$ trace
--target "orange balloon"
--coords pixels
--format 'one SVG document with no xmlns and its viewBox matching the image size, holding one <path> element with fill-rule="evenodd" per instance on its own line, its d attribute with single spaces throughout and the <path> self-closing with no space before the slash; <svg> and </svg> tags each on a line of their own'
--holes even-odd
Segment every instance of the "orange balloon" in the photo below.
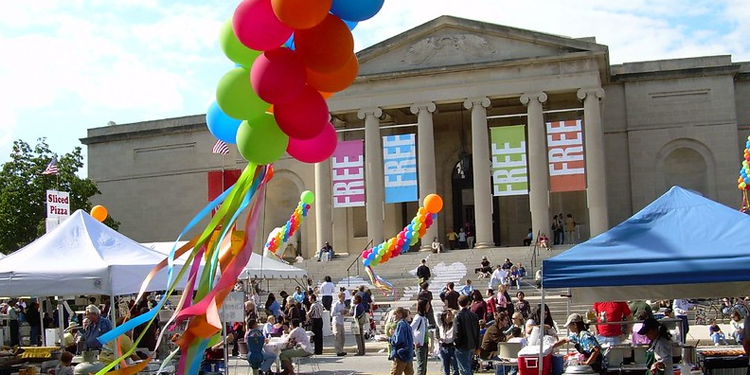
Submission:
<svg viewBox="0 0 750 375">
<path fill-rule="evenodd" d="M 100 205 L 95 205 L 91 210 L 91 216 L 97 220 L 101 222 L 102 222 L 108 217 L 108 213 L 106 208 Z"/>
<path fill-rule="evenodd" d="M 327 99 L 333 96 L 335 94 L 331 92 L 325 92 L 319 91 L 319 92 L 324 99 Z"/>
<path fill-rule="evenodd" d="M 324 20 L 319 24 L 312 28 L 304 30 L 297 30 L 294 37 L 296 50 L 298 54 L 308 69 L 323 73 L 328 73 L 333 72 L 343 67 L 352 58 L 354 43 L 351 32 L 345 23 L 341 19 L 329 13 Z"/>
<path fill-rule="evenodd" d="M 426 229 L 427 231 L 426 226 L 425 228 L 424 226 L 420 228 L 418 234 L 419 232 L 419 238 L 425 237 L 424 236 L 426 233 Z"/>
<path fill-rule="evenodd" d="M 313 70 L 307 69 L 307 84 L 320 91 L 331 92 L 336 92 L 344 90 L 353 83 L 357 76 L 359 66 L 357 57 L 352 55 L 352 58 L 341 68 L 329 73 L 321 73 Z"/>
<path fill-rule="evenodd" d="M 332 5 L 333 0 L 271 0 L 272 7 L 275 15 L 281 22 L 290 27 L 297 30 L 304 29 L 308 29 L 316 26 L 325 19 Z"/>
<path fill-rule="evenodd" d="M 427 212 L 432 213 L 437 213 L 442 210 L 443 204 L 443 200 L 439 195 L 435 194 L 430 194 L 425 197 L 423 204 Z"/>
</svg>

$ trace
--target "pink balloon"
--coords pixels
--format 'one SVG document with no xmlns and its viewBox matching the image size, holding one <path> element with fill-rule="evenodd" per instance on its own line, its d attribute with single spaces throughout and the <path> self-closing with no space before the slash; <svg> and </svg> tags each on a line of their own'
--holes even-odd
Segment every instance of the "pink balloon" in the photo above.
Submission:
<svg viewBox="0 0 750 375">
<path fill-rule="evenodd" d="M 317 163 L 325 160 L 333 154 L 337 144 L 337 137 L 334 126 L 329 122 L 317 137 L 307 140 L 299 140 L 294 138 L 290 138 L 287 151 L 291 156 L 300 161 L 306 163 Z"/>
<path fill-rule="evenodd" d="M 293 29 L 283 24 L 275 15 L 272 8 L 271 0 L 244 0 L 237 6 L 232 20 L 232 24 L 235 35 L 240 42 L 247 47 L 259 51 L 266 51 L 280 46 L 286 42 L 293 33 Z"/>
<path fill-rule="evenodd" d="M 309 86 L 305 86 L 297 97 L 290 102 L 274 106 L 274 116 L 280 129 L 290 137 L 299 140 L 306 140 L 318 136 L 328 123 L 329 115 L 327 104 L 319 92 Z"/>
<path fill-rule="evenodd" d="M 251 68 L 251 84 L 256 94 L 265 101 L 275 105 L 290 102 L 298 96 L 306 84 L 306 71 L 303 64 L 295 52 L 287 48 L 280 47 L 265 52 L 256 59 Z"/>
</svg>

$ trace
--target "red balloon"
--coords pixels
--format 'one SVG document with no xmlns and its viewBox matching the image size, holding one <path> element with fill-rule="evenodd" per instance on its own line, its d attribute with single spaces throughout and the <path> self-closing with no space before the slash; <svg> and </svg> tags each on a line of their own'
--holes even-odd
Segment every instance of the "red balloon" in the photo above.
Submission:
<svg viewBox="0 0 750 375">
<path fill-rule="evenodd" d="M 310 69 L 319 72 L 326 73 L 333 72 L 343 67 L 354 55 L 353 51 L 354 43 L 351 32 L 345 23 L 336 16 L 329 14 L 321 23 L 314 27 L 306 30 L 297 30 L 295 33 L 295 47 L 306 66 Z"/>
<path fill-rule="evenodd" d="M 306 85 L 299 95 L 292 101 L 274 106 L 274 116 L 278 125 L 289 137 L 301 140 L 310 139 L 318 135 L 321 131 L 328 123 L 329 115 L 327 104 L 318 91 Z"/>
<path fill-rule="evenodd" d="M 320 91 L 332 93 L 344 90 L 353 83 L 357 76 L 359 67 L 357 58 L 354 55 L 344 66 L 330 73 L 321 73 L 313 70 L 307 69 L 307 84 Z"/>
<path fill-rule="evenodd" d="M 242 44 L 249 48 L 260 51 L 266 51 L 280 46 L 286 42 L 293 33 L 293 29 L 283 24 L 275 15 L 271 4 L 271 0 L 244 0 L 238 5 L 233 16 L 232 24 L 235 35 Z"/>
<path fill-rule="evenodd" d="M 324 161 L 332 155 L 336 147 L 338 141 L 335 129 L 333 125 L 328 123 L 317 137 L 307 140 L 301 140 L 290 138 L 287 150 L 288 154 L 298 160 L 305 163 L 316 163 Z"/>
<path fill-rule="evenodd" d="M 256 94 L 265 101 L 275 105 L 289 102 L 295 99 L 300 93 L 305 86 L 306 76 L 306 72 L 303 64 L 295 52 L 287 48 L 276 48 L 265 52 L 255 60 L 252 66 L 251 73 L 251 84 Z"/>
</svg>

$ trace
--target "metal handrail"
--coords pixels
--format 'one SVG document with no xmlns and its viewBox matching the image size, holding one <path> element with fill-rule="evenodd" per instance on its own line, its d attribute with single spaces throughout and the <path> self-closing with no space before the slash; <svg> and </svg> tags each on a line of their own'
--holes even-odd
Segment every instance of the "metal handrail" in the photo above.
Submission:
<svg viewBox="0 0 750 375">
<path fill-rule="evenodd" d="M 357 268 L 357 273 L 355 274 L 359 275 L 360 274 L 359 265 L 360 255 L 365 251 L 368 249 L 372 248 L 373 243 L 373 239 L 371 239 L 358 255 L 355 258 L 352 262 L 347 268 L 347 285 L 351 287 L 350 278 L 350 271 L 352 267 L 356 264 Z"/>
<path fill-rule="evenodd" d="M 540 234 L 541 236 L 541 231 L 540 229 L 537 233 L 536 239 L 533 243 L 532 251 L 531 264 L 531 272 L 532 274 L 536 272 L 538 251 L 538 241 Z"/>
</svg>

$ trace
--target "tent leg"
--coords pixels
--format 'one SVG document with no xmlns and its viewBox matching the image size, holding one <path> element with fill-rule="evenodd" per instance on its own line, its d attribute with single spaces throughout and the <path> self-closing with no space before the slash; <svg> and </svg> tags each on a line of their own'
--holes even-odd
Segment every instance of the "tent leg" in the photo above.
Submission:
<svg viewBox="0 0 750 375">
<path fill-rule="evenodd" d="M 56 297 L 58 302 L 57 307 L 59 327 L 58 328 L 60 335 L 60 346 L 62 350 L 65 350 L 64 342 L 63 337 L 64 339 L 64 333 L 65 325 L 63 307 L 63 297 L 61 296 Z"/>
<path fill-rule="evenodd" d="M 38 310 L 40 322 L 40 329 L 41 339 L 40 346 L 45 346 L 46 342 L 46 333 L 44 325 L 44 317 L 43 319 L 44 307 L 42 301 L 39 297 L 36 297 L 36 301 L 39 308 Z"/>
<path fill-rule="evenodd" d="M 544 321 L 546 316 L 545 301 L 545 291 L 543 285 L 543 279 L 542 279 L 540 307 L 540 320 L 539 324 L 540 334 L 539 352 L 538 357 L 538 375 L 543 375 L 543 351 L 544 347 L 543 346 L 545 334 L 545 326 Z"/>
</svg>

